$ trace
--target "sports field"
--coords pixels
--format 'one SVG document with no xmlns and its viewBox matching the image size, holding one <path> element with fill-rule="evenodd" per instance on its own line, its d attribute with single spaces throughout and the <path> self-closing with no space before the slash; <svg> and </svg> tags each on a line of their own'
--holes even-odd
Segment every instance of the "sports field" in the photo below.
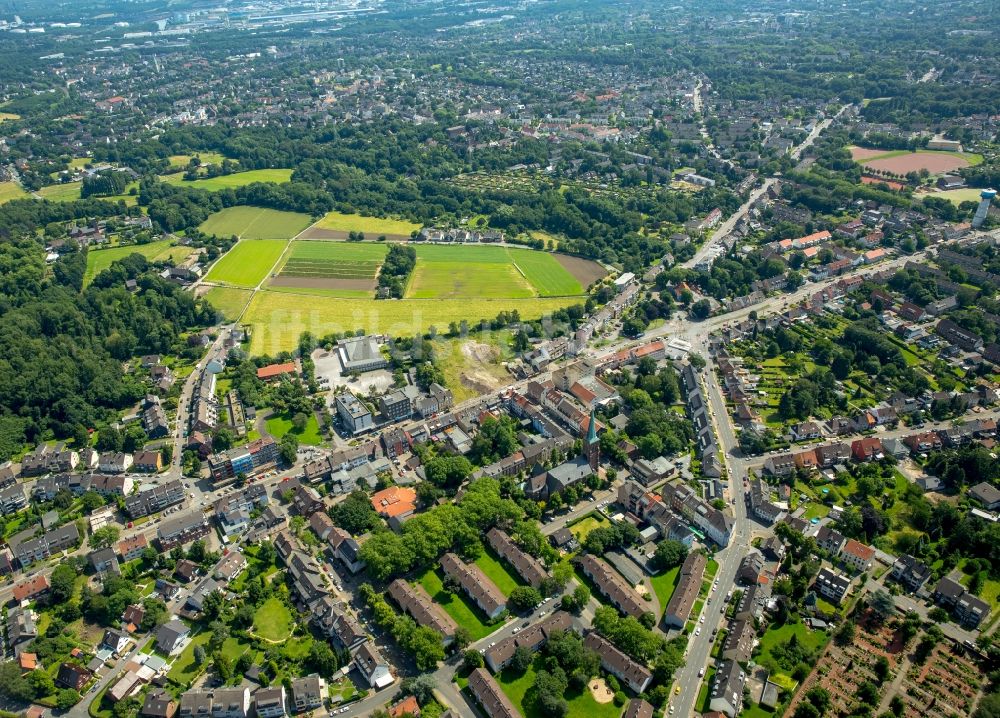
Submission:
<svg viewBox="0 0 1000 718">
<path fill-rule="evenodd" d="M 982 190 L 977 188 L 962 188 L 960 189 L 950 190 L 924 195 L 917 195 L 923 197 L 936 197 L 949 200 L 957 205 L 967 201 L 980 202 Z"/>
<path fill-rule="evenodd" d="M 287 244 L 285 240 L 265 240 L 247 240 L 237 243 L 230 251 L 214 264 L 205 279 L 210 282 L 218 282 L 239 287 L 255 287 L 266 278 L 271 269 L 279 259 Z"/>
<path fill-rule="evenodd" d="M 203 297 L 222 314 L 227 321 L 233 321 L 237 319 L 249 300 L 251 295 L 250 290 L 225 287 L 212 287 Z"/>
<path fill-rule="evenodd" d="M 913 152 L 905 150 L 896 150 L 888 151 L 852 146 L 849 149 L 854 160 L 866 167 L 904 175 L 910 172 L 925 169 L 931 174 L 940 174 L 954 171 L 960 168 L 980 164 L 983 160 L 982 156 L 974 153 L 927 150 L 920 150 Z"/>
<path fill-rule="evenodd" d="M 236 235 L 242 239 L 291 239 L 309 225 L 311 218 L 306 214 L 249 206 L 240 205 L 224 209 L 209 216 L 199 227 L 201 232 L 223 237 Z"/>
<path fill-rule="evenodd" d="M 262 169 L 235 173 L 227 175 L 190 181 L 184 180 L 184 172 L 161 176 L 161 180 L 170 184 L 212 191 L 240 187 L 257 182 L 283 183 L 290 181 L 292 169 Z"/>
<path fill-rule="evenodd" d="M 0 182 L 0 205 L 4 204 L 12 200 L 17 199 L 25 198 L 30 196 L 18 183 L 11 181 Z"/>
<path fill-rule="evenodd" d="M 165 261 L 170 258 L 176 263 L 186 258 L 192 252 L 191 248 L 182 246 L 172 246 L 172 240 L 163 240 L 140 245 L 132 245 L 102 249 L 90 249 L 87 254 L 87 267 L 84 279 L 84 285 L 88 284 L 97 274 L 111 266 L 113 262 L 135 253 L 141 254 L 152 262 Z"/>
<path fill-rule="evenodd" d="M 269 283 L 269 287 L 282 291 L 306 290 L 310 293 L 347 298 L 356 297 L 363 298 L 373 296 L 378 269 L 386 254 L 388 247 L 384 244 L 352 243 L 317 241 L 295 241 L 275 278 Z"/>
<path fill-rule="evenodd" d="M 468 321 L 472 325 L 483 319 L 493 319 L 502 311 L 518 311 L 522 319 L 535 319 L 567 306 L 583 302 L 583 298 L 472 299 L 408 300 L 387 301 L 371 299 L 347 299 L 325 296 L 301 296 L 291 293 L 263 290 L 255 293 L 242 320 L 253 327 L 250 351 L 255 354 L 269 354 L 295 350 L 301 332 L 308 331 L 321 336 L 334 331 L 343 332 L 363 329 L 369 333 L 384 333 L 394 336 L 409 336 L 426 331 L 432 326 L 446 332 L 450 322 Z"/>
</svg>

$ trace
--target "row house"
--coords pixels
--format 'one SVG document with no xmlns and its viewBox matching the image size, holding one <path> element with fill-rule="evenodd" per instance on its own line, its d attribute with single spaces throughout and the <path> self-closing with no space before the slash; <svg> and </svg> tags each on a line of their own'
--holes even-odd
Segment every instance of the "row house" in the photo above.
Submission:
<svg viewBox="0 0 1000 718">
<path fill-rule="evenodd" d="M 648 608 L 643 600 L 627 582 L 605 561 L 590 554 L 584 554 L 576 559 L 581 571 L 592 580 L 600 592 L 615 606 L 624 614 L 639 619 L 644 613 L 648 612 Z"/>
</svg>

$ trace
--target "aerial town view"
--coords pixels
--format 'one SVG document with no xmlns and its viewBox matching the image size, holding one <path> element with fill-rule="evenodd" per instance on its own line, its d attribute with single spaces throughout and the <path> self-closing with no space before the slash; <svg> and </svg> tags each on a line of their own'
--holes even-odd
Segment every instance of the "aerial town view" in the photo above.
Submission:
<svg viewBox="0 0 1000 718">
<path fill-rule="evenodd" d="M 1000 6 L 994 1 L 696 0 L 675 5 L 648 0 L 4 0 L 0 19 L 0 718 L 1000 718 L 1000 111 Z"/>
</svg>

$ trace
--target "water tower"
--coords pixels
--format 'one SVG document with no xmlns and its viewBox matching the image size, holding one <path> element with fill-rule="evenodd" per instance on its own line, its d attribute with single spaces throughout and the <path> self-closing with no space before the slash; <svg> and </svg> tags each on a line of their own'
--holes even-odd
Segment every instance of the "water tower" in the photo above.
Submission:
<svg viewBox="0 0 1000 718">
<path fill-rule="evenodd" d="M 997 196 L 997 191 L 993 189 L 984 189 L 981 193 L 981 201 L 972 220 L 972 228 L 979 228 L 984 222 L 987 216 L 991 201 Z"/>
</svg>

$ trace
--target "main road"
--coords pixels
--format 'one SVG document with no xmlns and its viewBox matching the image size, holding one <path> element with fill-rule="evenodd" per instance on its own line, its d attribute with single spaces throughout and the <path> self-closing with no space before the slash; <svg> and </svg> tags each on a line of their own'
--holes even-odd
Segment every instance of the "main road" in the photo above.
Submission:
<svg viewBox="0 0 1000 718">
<path fill-rule="evenodd" d="M 746 202 L 714 231 L 710 239 L 703 244 L 692 258 L 681 264 L 685 268 L 692 268 L 702 261 L 716 245 L 732 232 L 739 220 L 746 216 L 754 205 L 777 181 L 778 177 L 769 177 L 759 187 L 752 192 Z M 850 105 L 845 105 L 834 115 L 816 124 L 804 140 L 791 151 L 791 157 L 798 160 L 803 151 L 812 145 L 815 141 Z M 700 108 L 700 82 L 695 91 L 696 100 L 695 105 Z M 706 133 L 704 133 L 709 151 L 716 152 Z"/>
</svg>

